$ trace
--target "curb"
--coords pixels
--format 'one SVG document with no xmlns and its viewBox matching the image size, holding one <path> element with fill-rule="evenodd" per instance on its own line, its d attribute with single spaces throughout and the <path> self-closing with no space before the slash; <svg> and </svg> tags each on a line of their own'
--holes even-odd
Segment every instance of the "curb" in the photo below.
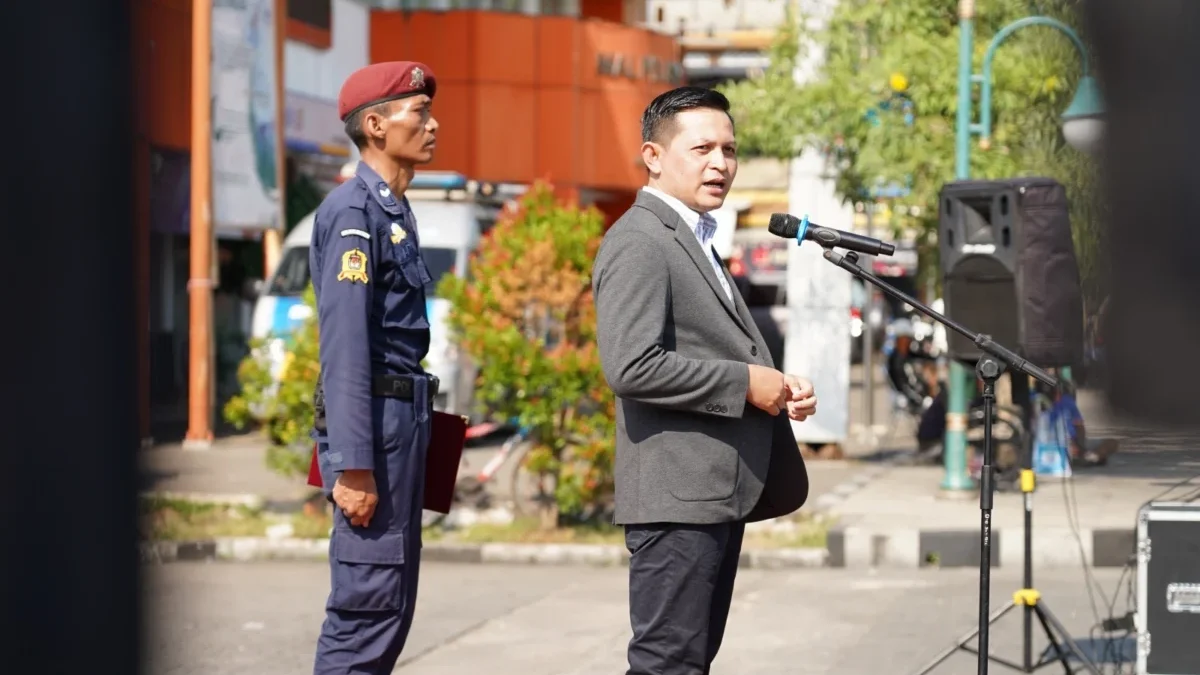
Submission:
<svg viewBox="0 0 1200 675">
<path fill-rule="evenodd" d="M 932 567 L 949 568 L 978 567 L 980 562 L 980 530 L 924 530 L 904 528 L 890 528 L 885 532 L 850 526 L 834 526 L 827 535 L 828 565 L 835 568 L 911 568 Z M 1043 528 L 1034 530 L 1032 538 L 1032 562 L 1035 568 L 1077 568 L 1084 563 L 1091 568 L 1121 568 L 1129 564 L 1136 551 L 1136 530 L 1132 528 L 1080 528 L 1078 542 L 1074 531 L 1068 528 Z M 993 529 L 992 568 L 1022 568 L 1024 559 L 1024 529 L 1019 527 L 1003 530 Z"/>
<path fill-rule="evenodd" d="M 979 532 L 975 530 L 936 530 L 892 529 L 884 534 L 857 527 L 835 527 L 829 531 L 827 549 L 807 548 L 751 549 L 742 551 L 739 567 L 747 569 L 876 568 L 976 568 L 979 564 Z M 630 555 L 624 547 L 615 545 L 490 543 L 486 544 L 428 543 L 423 548 L 422 559 L 429 561 L 478 564 L 626 566 Z M 186 561 L 328 560 L 329 539 L 312 539 L 248 537 L 182 542 L 143 542 L 139 544 L 140 559 L 147 564 Z M 1132 528 L 1082 529 L 1083 559 L 1092 568 L 1121 568 L 1130 563 L 1135 550 L 1137 532 Z M 1033 533 L 1033 565 L 1038 568 L 1078 568 L 1082 561 L 1072 530 L 1047 528 Z M 992 568 L 1019 568 L 1023 566 L 1024 532 L 1019 528 L 993 531 Z"/>
<path fill-rule="evenodd" d="M 422 559 L 426 561 L 484 564 L 624 566 L 628 565 L 629 553 L 624 547 L 615 545 L 563 544 L 514 544 L 504 543 L 470 544 L 430 543 L 423 546 Z M 329 539 L 277 539 L 246 537 L 184 542 L 140 542 L 139 547 L 140 560 L 145 563 L 192 561 L 328 560 Z M 740 568 L 777 569 L 817 568 L 827 566 L 828 551 L 818 548 L 744 549 L 739 564 Z"/>
<path fill-rule="evenodd" d="M 251 509 L 258 509 L 263 508 L 267 501 L 264 497 L 250 493 L 218 493 L 167 491 L 144 491 L 138 494 L 141 499 L 180 501 L 198 504 L 230 507 L 239 506 Z"/>
<path fill-rule="evenodd" d="M 890 528 L 882 530 L 835 524 L 827 534 L 826 566 L 833 568 L 867 569 L 874 568 L 978 568 L 980 560 L 980 533 L 978 529 L 956 530 L 926 530 L 914 528 Z M 1121 568 L 1131 563 L 1136 552 L 1136 528 L 1079 528 L 1077 541 L 1075 531 L 1068 528 L 1035 528 L 1032 537 L 1032 562 L 1035 568 L 1079 568 L 1083 563 L 1092 568 Z M 903 457 L 898 455 L 871 465 L 816 499 L 813 512 L 836 517 L 839 504 L 883 474 L 903 465 Z M 993 529 L 992 567 L 1022 569 L 1024 562 L 1024 527 Z"/>
</svg>

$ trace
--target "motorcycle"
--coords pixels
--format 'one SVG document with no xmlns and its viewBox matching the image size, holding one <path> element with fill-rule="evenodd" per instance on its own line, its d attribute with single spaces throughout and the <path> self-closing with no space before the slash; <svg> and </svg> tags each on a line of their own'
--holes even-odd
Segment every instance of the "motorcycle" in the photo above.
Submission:
<svg viewBox="0 0 1200 675">
<path fill-rule="evenodd" d="M 894 405 L 905 413 L 918 417 L 932 405 L 936 393 L 940 388 L 938 378 L 939 351 L 934 343 L 934 327 L 931 322 L 919 316 L 911 314 L 897 317 L 886 328 L 883 350 L 887 380 L 894 393 Z"/>
<path fill-rule="evenodd" d="M 945 430 L 946 400 L 946 384 L 941 373 L 946 355 L 945 336 L 935 323 L 911 311 L 901 316 L 888 325 L 884 349 L 887 380 L 894 393 L 894 406 L 916 419 L 917 460 L 940 461 Z M 1020 409 L 997 405 L 993 419 L 998 465 L 1007 466 L 1012 464 L 1023 443 L 1029 442 Z M 969 405 L 967 420 L 967 443 L 975 450 L 969 471 L 974 478 L 978 476 L 984 420 L 982 400 L 977 397 Z"/>
</svg>

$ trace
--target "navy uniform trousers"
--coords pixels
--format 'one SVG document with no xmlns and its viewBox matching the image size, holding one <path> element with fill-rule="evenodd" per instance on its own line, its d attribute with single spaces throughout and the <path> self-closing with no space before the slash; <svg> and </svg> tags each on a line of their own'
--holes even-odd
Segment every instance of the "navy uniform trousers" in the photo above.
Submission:
<svg viewBox="0 0 1200 675">
<path fill-rule="evenodd" d="M 331 590 L 326 603 L 326 616 L 317 645 L 314 675 L 380 675 L 391 673 L 404 647 L 413 619 L 417 596 L 420 562 L 425 466 L 431 426 L 431 401 L 428 377 L 415 375 L 413 400 L 372 397 L 374 428 L 374 476 L 380 500 L 368 527 L 353 526 L 336 504 L 330 546 Z M 328 499 L 336 477 L 322 460 L 329 447 L 318 437 L 318 458 Z"/>
</svg>

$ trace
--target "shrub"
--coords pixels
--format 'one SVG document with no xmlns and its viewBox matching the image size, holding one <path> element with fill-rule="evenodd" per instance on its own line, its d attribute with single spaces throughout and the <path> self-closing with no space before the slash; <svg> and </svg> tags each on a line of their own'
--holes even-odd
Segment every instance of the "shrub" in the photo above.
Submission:
<svg viewBox="0 0 1200 675">
<path fill-rule="evenodd" d="M 282 344 L 282 359 L 271 359 L 272 342 L 259 339 L 251 342 L 251 351 L 239 365 L 238 376 L 241 392 L 226 403 L 223 411 L 225 419 L 241 430 L 252 424 L 260 424 L 271 444 L 267 454 L 267 465 L 285 476 L 307 475 L 311 454 L 312 441 L 310 435 L 313 423 L 313 394 L 320 368 L 314 292 L 310 283 L 303 296 L 304 304 L 310 308 L 310 314 Z M 274 363 L 280 363 L 276 373 Z"/>
<path fill-rule="evenodd" d="M 450 301 L 449 322 L 453 339 L 479 367 L 477 401 L 503 420 L 515 419 L 530 430 L 531 451 L 526 455 L 526 469 L 542 478 L 553 498 L 541 508 L 543 526 L 557 525 L 561 515 L 578 519 L 601 509 L 611 495 L 615 401 L 601 370 L 595 336 L 595 314 L 591 291 L 591 265 L 603 235 L 603 218 L 598 210 L 557 201 L 549 184 L 537 183 L 523 197 L 516 207 L 508 208 L 472 256 L 469 279 L 449 275 L 439 284 L 438 295 Z"/>
</svg>

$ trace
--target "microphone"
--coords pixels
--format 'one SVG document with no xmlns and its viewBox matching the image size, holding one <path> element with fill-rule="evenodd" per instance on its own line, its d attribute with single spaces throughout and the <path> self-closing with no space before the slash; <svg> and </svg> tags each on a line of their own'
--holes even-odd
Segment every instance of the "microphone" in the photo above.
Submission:
<svg viewBox="0 0 1200 675">
<path fill-rule="evenodd" d="M 777 236 L 788 239 L 796 239 L 799 246 L 804 240 L 811 240 L 825 248 L 839 247 L 865 254 L 891 256 L 895 251 L 895 246 L 877 239 L 821 226 L 809 222 L 806 214 L 803 220 L 789 214 L 776 213 L 771 215 L 768 227 L 769 232 Z"/>
</svg>

